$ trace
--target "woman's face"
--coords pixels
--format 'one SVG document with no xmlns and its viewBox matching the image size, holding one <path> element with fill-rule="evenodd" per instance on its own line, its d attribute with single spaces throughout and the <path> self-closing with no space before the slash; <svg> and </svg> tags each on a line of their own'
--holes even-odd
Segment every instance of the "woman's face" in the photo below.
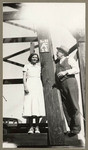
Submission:
<svg viewBox="0 0 88 150">
<path fill-rule="evenodd" d="M 34 64 L 36 64 L 38 60 L 38 59 L 37 55 L 33 55 L 31 59 L 31 63 Z"/>
</svg>

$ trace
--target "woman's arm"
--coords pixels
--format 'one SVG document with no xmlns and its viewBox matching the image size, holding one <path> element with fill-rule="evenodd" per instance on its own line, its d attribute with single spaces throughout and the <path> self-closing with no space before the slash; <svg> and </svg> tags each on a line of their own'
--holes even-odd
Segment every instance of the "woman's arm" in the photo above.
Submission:
<svg viewBox="0 0 88 150">
<path fill-rule="evenodd" d="M 25 94 L 28 94 L 29 92 L 29 91 L 27 87 L 27 82 L 26 73 L 27 72 L 23 71 L 23 81 Z"/>
</svg>

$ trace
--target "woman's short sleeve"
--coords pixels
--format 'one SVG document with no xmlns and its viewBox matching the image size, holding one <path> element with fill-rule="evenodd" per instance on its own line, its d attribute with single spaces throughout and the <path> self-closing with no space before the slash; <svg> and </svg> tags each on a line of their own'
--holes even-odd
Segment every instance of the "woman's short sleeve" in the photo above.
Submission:
<svg viewBox="0 0 88 150">
<path fill-rule="evenodd" d="M 28 71 L 27 70 L 27 65 L 25 65 L 22 70 L 24 72 Z"/>
</svg>

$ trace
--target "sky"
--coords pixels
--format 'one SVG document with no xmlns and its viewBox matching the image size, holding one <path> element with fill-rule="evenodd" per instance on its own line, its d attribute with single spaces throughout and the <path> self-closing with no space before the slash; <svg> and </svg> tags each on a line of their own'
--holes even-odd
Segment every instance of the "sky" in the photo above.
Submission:
<svg viewBox="0 0 88 150">
<path fill-rule="evenodd" d="M 25 19 L 29 20 L 29 22 L 31 22 L 37 26 L 41 26 L 39 25 L 47 27 L 48 29 L 50 28 L 54 28 L 56 26 L 64 26 L 69 29 L 71 30 L 74 29 L 84 29 L 85 27 L 85 3 L 23 3 L 21 4 L 22 6 L 20 10 L 19 16 Z"/>
<path fill-rule="evenodd" d="M 62 45 L 65 43 L 64 47 L 70 48 L 74 45 L 79 38 L 85 35 L 85 23 L 86 17 L 85 13 L 86 9 L 85 3 L 21 3 L 21 8 L 19 12 L 19 18 L 24 19 L 24 22 L 20 22 L 26 26 L 34 28 L 35 30 L 38 28 L 45 28 L 50 32 L 51 36 L 52 39 L 54 44 L 53 45 L 54 49 L 58 46 Z"/>
</svg>

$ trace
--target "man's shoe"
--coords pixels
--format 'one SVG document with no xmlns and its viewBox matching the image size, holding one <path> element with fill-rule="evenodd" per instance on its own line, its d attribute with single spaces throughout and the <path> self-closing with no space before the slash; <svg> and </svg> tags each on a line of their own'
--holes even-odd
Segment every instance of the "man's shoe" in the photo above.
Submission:
<svg viewBox="0 0 88 150">
<path fill-rule="evenodd" d="M 69 137 L 72 137 L 78 134 L 79 132 L 74 131 L 70 131 L 68 134 Z"/>
<path fill-rule="evenodd" d="M 64 135 L 67 135 L 71 132 L 69 131 L 65 132 L 64 131 Z"/>
<path fill-rule="evenodd" d="M 37 127 L 39 126 L 35 127 L 35 133 L 40 133 L 39 127 Z"/>
<path fill-rule="evenodd" d="M 31 127 L 28 132 L 28 134 L 33 134 L 34 133 L 34 129 L 35 128 Z"/>
</svg>

